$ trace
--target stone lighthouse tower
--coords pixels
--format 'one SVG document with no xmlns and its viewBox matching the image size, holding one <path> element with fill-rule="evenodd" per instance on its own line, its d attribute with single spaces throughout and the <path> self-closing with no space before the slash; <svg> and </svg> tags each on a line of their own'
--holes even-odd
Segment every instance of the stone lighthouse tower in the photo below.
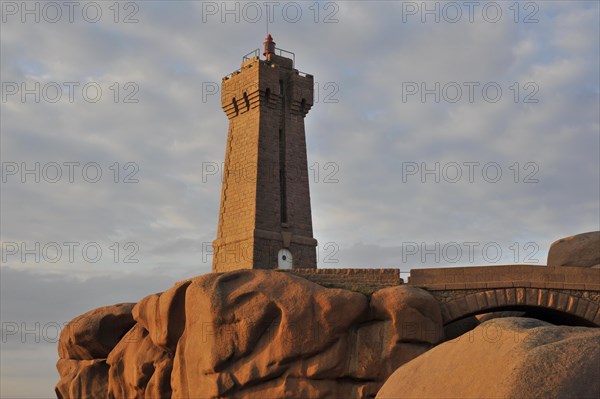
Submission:
<svg viewBox="0 0 600 399">
<path fill-rule="evenodd" d="M 299 72 L 294 66 L 293 54 L 277 49 L 269 34 L 264 44 L 264 59 L 260 59 L 257 49 L 252 57 L 245 56 L 240 69 L 225 77 L 222 82 L 222 107 L 229 120 L 217 238 L 213 243 L 213 272 L 222 272 L 239 269 L 316 268 L 316 241 L 313 236 L 310 201 L 304 119 L 313 104 L 313 76 Z"/>
</svg>

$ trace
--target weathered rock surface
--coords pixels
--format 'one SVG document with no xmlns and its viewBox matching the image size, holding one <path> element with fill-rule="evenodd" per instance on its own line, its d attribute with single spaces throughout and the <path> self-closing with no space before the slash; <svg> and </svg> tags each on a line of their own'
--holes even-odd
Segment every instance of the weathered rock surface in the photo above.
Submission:
<svg viewBox="0 0 600 399">
<path fill-rule="evenodd" d="M 441 344 L 396 370 L 378 393 L 377 398 L 483 398 L 600 398 L 600 329 L 577 327 L 556 326 L 538 320 L 523 318 L 500 318 L 485 322 L 472 331 L 454 340 Z"/>
<path fill-rule="evenodd" d="M 268 398 L 287 397 L 373 397 L 390 374 L 401 365 L 422 354 L 441 340 L 443 335 L 441 312 L 435 299 L 424 290 L 407 286 L 397 286 L 376 291 L 370 298 L 361 293 L 340 289 L 326 288 L 291 274 L 264 270 L 242 270 L 234 272 L 206 275 L 179 283 L 162 294 L 149 295 L 132 309 L 136 324 L 109 353 L 91 351 L 109 359 L 96 361 L 105 365 L 104 374 L 96 380 L 105 388 L 87 392 L 63 390 L 63 397 L 159 398 L 220 397 Z M 67 386 L 67 378 L 77 379 L 77 386 L 86 387 L 86 377 L 62 370 L 60 386 Z M 73 352 L 71 345 L 81 346 L 83 341 L 66 341 L 59 344 L 67 354 Z"/>
<path fill-rule="evenodd" d="M 58 399 L 74 398 L 87 399 L 94 399 L 106 397 L 108 382 L 108 373 L 109 367 L 104 359 L 100 360 L 85 360 L 59 359 L 56 365 L 61 378 L 56 386 L 55 391 Z"/>
<path fill-rule="evenodd" d="M 124 335 L 135 323 L 132 315 L 133 303 L 124 303 L 95 309 L 75 318 L 62 330 L 59 342 L 58 350 L 60 358 L 65 359 L 86 360 L 106 358 L 110 352 Z"/>
<path fill-rule="evenodd" d="M 109 354 L 126 333 L 135 323 L 132 315 L 133 303 L 124 303 L 95 309 L 73 319 L 62 331 L 58 346 L 59 359 L 56 366 L 61 378 L 55 389 L 58 398 L 97 398 L 106 397 L 108 390 L 108 373 L 109 367 L 106 363 L 106 359 Z"/>
<path fill-rule="evenodd" d="M 172 288 L 163 293 L 150 295 L 141 300 L 133 309 L 133 317 L 143 328 L 150 332 L 150 338 L 155 345 L 171 353 L 175 352 L 178 340 L 182 334 L 186 319 L 185 314 L 185 300 L 186 290 L 192 280 L 186 280 L 175 284 Z"/>
<path fill-rule="evenodd" d="M 551 244 L 548 255 L 547 264 L 549 266 L 595 267 L 600 269 L 600 231 L 577 234 L 576 235 L 560 239 Z"/>
<path fill-rule="evenodd" d="M 171 397 L 170 379 L 173 362 L 173 356 L 155 345 L 150 338 L 148 331 L 139 324 L 129 331 L 109 355 L 107 363 L 110 367 L 108 375 L 108 398 L 156 398 Z"/>
</svg>

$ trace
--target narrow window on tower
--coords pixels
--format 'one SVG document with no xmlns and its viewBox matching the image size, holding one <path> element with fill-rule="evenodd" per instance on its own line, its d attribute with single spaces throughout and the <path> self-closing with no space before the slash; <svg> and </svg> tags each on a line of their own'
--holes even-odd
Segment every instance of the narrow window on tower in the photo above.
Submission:
<svg viewBox="0 0 600 399">
<path fill-rule="evenodd" d="M 279 80 L 279 85 L 281 100 L 281 114 L 279 134 L 279 167 L 280 189 L 280 218 L 282 224 L 287 224 L 288 219 L 287 210 L 286 174 L 286 145 L 285 128 L 286 100 L 283 80 Z"/>
<path fill-rule="evenodd" d="M 250 107 L 250 102 L 248 96 L 249 95 L 245 92 L 244 91 L 243 96 L 246 109 L 246 111 L 249 111 Z"/>
<path fill-rule="evenodd" d="M 280 207 L 281 223 L 287 223 L 287 207 L 286 184 L 285 161 L 285 137 L 283 129 L 279 129 L 279 169 L 280 191 Z"/>
<path fill-rule="evenodd" d="M 232 101 L 234 108 L 235 115 L 236 117 L 239 113 L 239 111 L 237 101 L 235 97 L 234 98 L 233 96 Z"/>
</svg>

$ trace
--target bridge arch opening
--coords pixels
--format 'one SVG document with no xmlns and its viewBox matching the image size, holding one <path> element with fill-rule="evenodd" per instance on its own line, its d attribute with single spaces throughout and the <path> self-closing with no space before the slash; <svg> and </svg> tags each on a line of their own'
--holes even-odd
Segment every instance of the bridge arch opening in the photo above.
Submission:
<svg viewBox="0 0 600 399">
<path fill-rule="evenodd" d="M 593 327 L 600 327 L 600 306 L 589 298 L 574 294 L 568 291 L 536 288 L 511 288 L 509 289 L 492 289 L 476 291 L 458 292 L 452 299 L 441 302 L 443 322 L 445 326 L 464 320 L 470 317 L 494 312 L 509 311 L 523 312 L 522 317 L 534 318 L 557 325 Z"/>
<path fill-rule="evenodd" d="M 559 310 L 532 306 L 522 306 L 506 306 L 494 308 L 466 314 L 462 317 L 444 322 L 444 341 L 455 339 L 472 330 L 484 322 L 498 318 L 511 317 L 519 317 L 535 319 L 547 322 L 555 325 L 585 327 L 598 327 L 595 323 L 576 315 Z M 481 320 L 476 316 L 482 316 L 489 315 Z"/>
<path fill-rule="evenodd" d="M 444 323 L 444 326 L 472 317 L 501 312 L 517 312 L 522 313 L 521 315 L 509 316 L 498 316 L 501 317 L 522 317 L 536 319 L 557 325 L 591 327 L 600 327 L 591 321 L 571 313 L 548 308 L 524 305 L 517 305 L 515 306 L 505 306 L 493 308 L 467 314 L 457 319 L 451 320 Z"/>
</svg>

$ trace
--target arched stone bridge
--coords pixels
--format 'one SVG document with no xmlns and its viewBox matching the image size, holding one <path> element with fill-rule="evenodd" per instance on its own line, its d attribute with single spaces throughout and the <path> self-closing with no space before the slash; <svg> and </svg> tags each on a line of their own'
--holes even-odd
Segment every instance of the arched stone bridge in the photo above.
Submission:
<svg viewBox="0 0 600 399">
<path fill-rule="evenodd" d="M 428 290 L 441 304 L 443 320 L 445 325 L 469 316 L 496 311 L 517 310 L 526 312 L 527 316 L 564 324 L 600 327 L 600 269 L 594 269 L 574 267 L 557 267 L 522 265 L 503 266 L 461 267 L 426 269 L 412 269 L 408 284 Z"/>
</svg>

